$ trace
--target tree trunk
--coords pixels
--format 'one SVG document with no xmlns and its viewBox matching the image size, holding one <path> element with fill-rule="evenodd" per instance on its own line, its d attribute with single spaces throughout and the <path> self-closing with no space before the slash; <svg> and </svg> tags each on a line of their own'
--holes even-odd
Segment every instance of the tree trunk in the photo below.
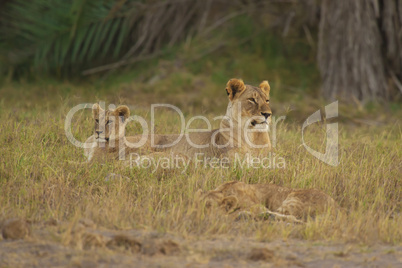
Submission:
<svg viewBox="0 0 402 268">
<path fill-rule="evenodd" d="M 365 102 L 370 100 L 389 99 L 395 95 L 394 89 L 398 88 L 398 84 L 402 77 L 401 69 L 402 61 L 401 43 L 402 39 L 401 23 L 402 15 L 402 0 L 322 0 L 321 17 L 319 33 L 319 41 L 318 62 L 323 81 L 322 90 L 323 96 L 330 99 L 340 98 L 358 100 Z"/>
</svg>

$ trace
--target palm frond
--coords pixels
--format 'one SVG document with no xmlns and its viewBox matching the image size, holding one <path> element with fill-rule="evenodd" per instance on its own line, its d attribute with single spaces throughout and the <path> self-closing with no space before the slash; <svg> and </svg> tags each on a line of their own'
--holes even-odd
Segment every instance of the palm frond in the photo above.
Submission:
<svg viewBox="0 0 402 268">
<path fill-rule="evenodd" d="M 7 66 L 15 69 L 62 74 L 70 74 L 79 73 L 83 70 L 101 65 L 119 62 L 132 62 L 137 57 L 144 57 L 160 50 L 166 45 L 171 46 L 183 39 L 189 34 L 194 34 L 203 27 L 211 5 L 215 1 L 177 0 L 156 1 L 152 0 L 11 0 L 0 13 L 0 53 Z M 239 1 L 221 0 L 216 2 L 224 2 L 227 7 Z M 116 64 L 120 66 L 125 64 Z"/>
<path fill-rule="evenodd" d="M 10 57 L 9 64 L 14 65 L 32 65 L 36 70 L 49 71 L 62 69 L 68 72 L 76 66 L 92 66 L 88 63 L 94 61 L 99 62 L 112 60 L 122 54 L 122 50 L 127 43 L 130 28 L 124 27 L 125 18 L 116 12 L 113 16 L 109 16 L 115 1 L 110 0 L 106 1 L 57 1 L 35 0 L 31 1 L 15 0 L 6 6 L 6 11 L 2 15 L 0 33 L 4 38 L 1 43 L 12 44 L 14 48 L 4 53 L 22 55 L 17 62 Z M 23 56 L 20 51 L 24 51 Z"/>
</svg>

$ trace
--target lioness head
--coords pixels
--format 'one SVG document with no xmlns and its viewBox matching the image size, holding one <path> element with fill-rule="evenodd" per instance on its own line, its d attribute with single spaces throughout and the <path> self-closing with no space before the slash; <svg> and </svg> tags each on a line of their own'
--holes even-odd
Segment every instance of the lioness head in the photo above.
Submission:
<svg viewBox="0 0 402 268">
<path fill-rule="evenodd" d="M 226 91 L 230 101 L 226 115 L 236 122 L 240 123 L 242 127 L 249 128 L 268 129 L 268 124 L 270 124 L 272 112 L 269 103 L 270 99 L 269 95 L 270 91 L 270 87 L 268 81 L 264 81 L 257 87 L 249 85 L 245 85 L 243 81 L 239 79 L 232 79 L 227 82 Z M 240 118 L 241 122 L 238 122 Z"/>
<path fill-rule="evenodd" d="M 94 134 L 96 141 L 101 142 L 107 142 L 111 139 L 112 140 L 124 136 L 124 132 L 126 120 L 130 115 L 130 111 L 128 107 L 124 105 L 120 106 L 113 110 L 112 109 L 104 110 L 97 103 L 93 105 L 92 110 L 94 121 Z"/>
</svg>

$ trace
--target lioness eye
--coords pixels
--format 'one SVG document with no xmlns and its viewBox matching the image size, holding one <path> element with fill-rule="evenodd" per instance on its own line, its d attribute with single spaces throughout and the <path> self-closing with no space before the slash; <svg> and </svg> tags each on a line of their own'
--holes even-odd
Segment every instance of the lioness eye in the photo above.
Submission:
<svg viewBox="0 0 402 268">
<path fill-rule="evenodd" d="M 257 103 L 255 99 L 253 98 L 249 98 L 248 100 L 254 103 Z"/>
<path fill-rule="evenodd" d="M 106 124 L 108 124 L 112 121 L 109 120 L 107 120 Z"/>
<path fill-rule="evenodd" d="M 97 119 L 94 120 L 96 121 L 94 122 L 99 123 L 99 120 Z"/>
<path fill-rule="evenodd" d="M 269 100 L 266 100 L 267 103 L 269 103 Z"/>
</svg>

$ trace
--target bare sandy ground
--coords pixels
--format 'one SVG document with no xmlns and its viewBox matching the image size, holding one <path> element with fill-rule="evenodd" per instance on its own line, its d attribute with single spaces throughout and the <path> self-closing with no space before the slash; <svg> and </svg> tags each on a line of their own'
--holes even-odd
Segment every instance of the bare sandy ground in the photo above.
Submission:
<svg viewBox="0 0 402 268">
<path fill-rule="evenodd" d="M 217 237 L 213 239 L 202 239 L 195 237 L 182 237 L 141 230 L 134 230 L 116 231 L 98 228 L 90 221 L 85 220 L 73 226 L 54 222 L 30 225 L 28 235 L 21 239 L 0 239 L 0 267 L 279 267 L 402 267 L 402 246 L 382 245 L 378 244 L 370 246 L 365 245 L 296 240 L 258 241 L 252 238 L 233 236 L 233 238 L 223 237 Z"/>
</svg>

